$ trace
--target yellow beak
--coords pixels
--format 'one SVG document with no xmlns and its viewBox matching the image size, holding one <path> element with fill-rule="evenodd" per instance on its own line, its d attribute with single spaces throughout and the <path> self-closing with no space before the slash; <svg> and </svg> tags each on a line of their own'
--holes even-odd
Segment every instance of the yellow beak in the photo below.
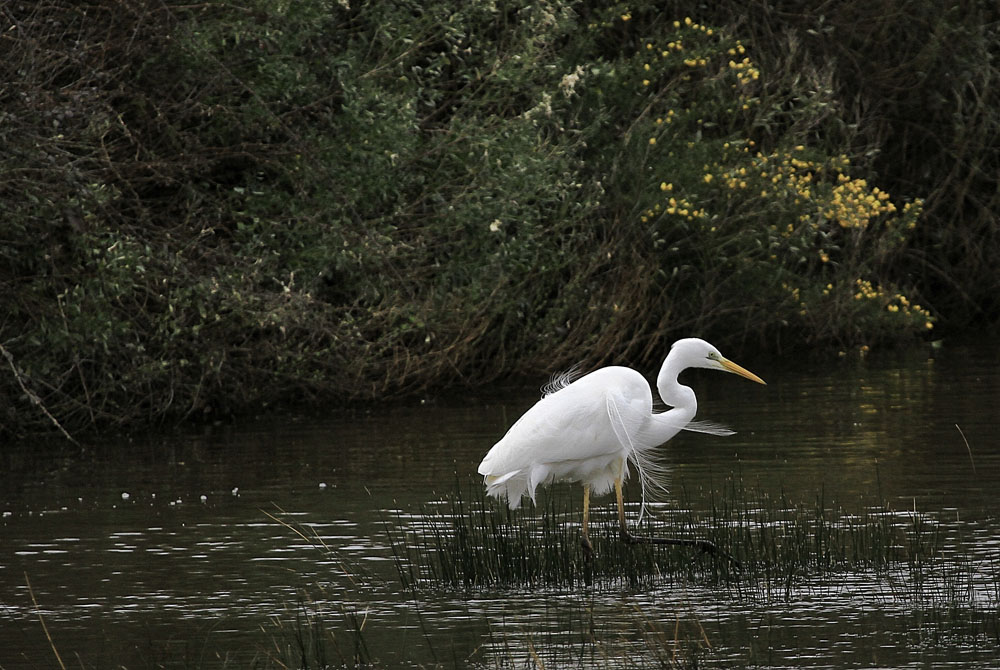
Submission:
<svg viewBox="0 0 1000 670">
<path fill-rule="evenodd" d="M 734 373 L 758 383 L 766 385 L 766 382 L 756 375 L 728 359 L 723 358 L 718 362 L 729 372 Z"/>
</svg>

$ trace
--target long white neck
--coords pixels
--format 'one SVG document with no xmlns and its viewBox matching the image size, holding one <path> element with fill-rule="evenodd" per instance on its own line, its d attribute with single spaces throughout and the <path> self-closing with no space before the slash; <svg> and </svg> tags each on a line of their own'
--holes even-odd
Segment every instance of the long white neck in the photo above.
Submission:
<svg viewBox="0 0 1000 670">
<path fill-rule="evenodd" d="M 663 402 L 687 416 L 687 421 L 691 420 L 697 412 L 697 401 L 695 393 L 690 387 L 678 383 L 678 376 L 685 367 L 674 354 L 675 350 L 672 350 L 664 361 L 657 377 L 657 388 Z"/>
<path fill-rule="evenodd" d="M 645 427 L 645 435 L 641 441 L 646 448 L 655 447 L 671 439 L 693 419 L 697 410 L 697 402 L 694 390 L 678 383 L 677 377 L 683 367 L 675 357 L 667 356 L 657 378 L 657 386 L 661 399 L 673 408 L 667 411 L 651 415 Z"/>
</svg>

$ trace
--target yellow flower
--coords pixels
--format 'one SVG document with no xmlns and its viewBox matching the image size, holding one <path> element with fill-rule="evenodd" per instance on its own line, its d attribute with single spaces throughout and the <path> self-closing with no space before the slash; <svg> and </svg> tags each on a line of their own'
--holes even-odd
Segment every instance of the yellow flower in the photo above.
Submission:
<svg viewBox="0 0 1000 670">
<path fill-rule="evenodd" d="M 655 137 L 651 137 L 650 139 L 649 137 L 649 144 L 651 145 L 655 145 L 656 143 L 656 139 Z"/>
<path fill-rule="evenodd" d="M 711 173 L 706 173 L 703 178 L 704 182 L 707 183 L 711 183 L 713 176 Z"/>
<path fill-rule="evenodd" d="M 630 13 L 626 13 L 621 15 L 621 18 L 623 22 L 627 22 L 628 21 L 632 18 Z"/>
</svg>

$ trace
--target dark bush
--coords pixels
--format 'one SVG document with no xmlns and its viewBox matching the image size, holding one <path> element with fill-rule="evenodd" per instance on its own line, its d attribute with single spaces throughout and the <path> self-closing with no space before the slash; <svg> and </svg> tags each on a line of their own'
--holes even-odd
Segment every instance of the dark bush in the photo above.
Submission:
<svg viewBox="0 0 1000 670">
<path fill-rule="evenodd" d="M 319 0 L 200 4 L 128 0 L 112 3 L 9 3 L 3 7 L 0 186 L 0 354 L 0 433 L 137 425 L 412 393 L 585 361 L 651 364 L 677 335 L 700 334 L 724 344 L 848 347 L 920 338 L 939 316 L 952 328 L 996 321 L 996 294 L 981 280 L 997 250 L 995 22 L 986 3 L 948 12 L 841 2 L 825 16 L 766 2 L 719 4 L 707 19 L 644 4 L 604 10 L 602 3 L 360 3 Z"/>
</svg>

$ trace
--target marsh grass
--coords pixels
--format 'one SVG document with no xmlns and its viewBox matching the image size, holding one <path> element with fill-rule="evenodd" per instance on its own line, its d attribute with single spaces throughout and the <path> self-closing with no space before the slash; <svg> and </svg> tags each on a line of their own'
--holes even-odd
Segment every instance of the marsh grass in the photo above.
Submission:
<svg viewBox="0 0 1000 670">
<path fill-rule="evenodd" d="M 259 651 L 249 666 L 258 670 L 266 668 L 298 668 L 302 670 L 313 668 L 344 668 L 375 667 L 376 663 L 364 632 L 367 617 L 362 613 L 345 609 L 335 615 L 321 611 L 303 599 L 281 615 L 272 617 L 269 629 L 269 643 Z"/>
<path fill-rule="evenodd" d="M 884 502 L 863 506 L 858 513 L 826 505 L 822 494 L 809 504 L 794 503 L 782 495 L 774 497 L 733 478 L 711 494 L 708 512 L 695 512 L 682 488 L 677 506 L 655 506 L 637 531 L 638 535 L 709 540 L 738 559 L 739 564 L 686 547 L 624 544 L 619 539 L 614 503 L 593 507 L 591 537 L 595 550 L 592 560 L 585 560 L 580 544 L 580 502 L 559 489 L 550 490 L 537 507 L 513 510 L 487 499 L 476 482 L 459 487 L 444 500 L 424 506 L 416 515 L 400 514 L 386 523 L 400 581 L 405 588 L 444 586 L 470 588 L 503 587 L 575 586 L 640 587 L 671 580 L 691 580 L 762 585 L 785 584 L 802 576 L 865 571 L 882 574 L 904 567 L 915 575 L 942 553 L 942 540 L 937 525 L 929 516 L 910 511 L 897 513 Z M 638 516 L 634 505 L 627 512 L 631 521 Z"/>
<path fill-rule="evenodd" d="M 782 632 L 744 648 L 731 639 L 734 628 L 744 629 L 739 613 L 727 622 L 703 620 L 700 608 L 650 606 L 654 600 L 618 596 L 669 587 L 706 586 L 712 597 L 752 605 L 779 621 L 803 607 L 812 607 L 811 594 L 827 593 L 849 605 L 857 588 L 863 603 L 881 603 L 872 610 L 862 603 L 853 624 L 873 635 L 885 634 L 917 653 L 955 649 L 957 653 L 986 653 L 1000 645 L 1000 567 L 990 539 L 917 510 L 896 511 L 885 501 L 864 505 L 855 513 L 829 504 L 822 492 L 810 503 L 795 503 L 782 493 L 772 497 L 734 475 L 716 489 L 690 491 L 679 485 L 675 502 L 647 517 L 636 533 L 709 539 L 741 560 L 741 571 L 725 560 L 679 547 L 631 546 L 617 542 L 617 517 L 612 503 L 593 509 L 591 537 L 596 553 L 589 563 L 581 553 L 577 487 L 548 489 L 537 508 L 510 509 L 484 497 L 478 481 L 456 482 L 453 493 L 410 514 L 397 508 L 382 519 L 403 592 L 385 583 L 386 591 L 402 595 L 420 622 L 411 643 L 390 651 L 379 644 L 388 623 L 381 615 L 369 617 L 366 605 L 350 610 L 334 592 L 303 598 L 274 619 L 269 642 L 254 668 L 393 667 L 403 660 L 430 667 L 540 668 L 544 667 L 681 668 L 769 665 L 788 650 Z M 485 618 L 481 642 L 448 648 L 448 637 L 439 635 L 434 602 L 444 598 L 451 613 L 473 594 L 477 603 L 465 615 Z M 309 528 L 284 524 L 299 537 L 310 537 Z M 321 541 L 312 545 L 323 554 L 336 551 Z M 536 609 L 526 614 L 522 598 L 526 596 Z M 581 600 L 560 596 L 587 592 Z"/>
<path fill-rule="evenodd" d="M 595 620 L 593 610 L 582 608 L 557 614 L 555 622 L 535 628 L 503 625 L 486 619 L 483 641 L 468 657 L 449 656 L 429 634 L 420 637 L 399 657 L 394 658 L 370 638 L 380 624 L 357 612 L 327 610 L 304 598 L 263 627 L 269 641 L 257 652 L 248 667 L 258 670 L 281 668 L 317 669 L 330 668 L 377 668 L 398 666 L 432 668 L 459 667 L 496 668 L 594 667 L 609 668 L 695 668 L 713 665 L 713 645 L 706 630 L 696 618 L 676 616 L 668 620 L 658 620 L 636 606 L 623 605 L 620 616 L 625 628 L 608 628 L 605 622 Z"/>
</svg>

